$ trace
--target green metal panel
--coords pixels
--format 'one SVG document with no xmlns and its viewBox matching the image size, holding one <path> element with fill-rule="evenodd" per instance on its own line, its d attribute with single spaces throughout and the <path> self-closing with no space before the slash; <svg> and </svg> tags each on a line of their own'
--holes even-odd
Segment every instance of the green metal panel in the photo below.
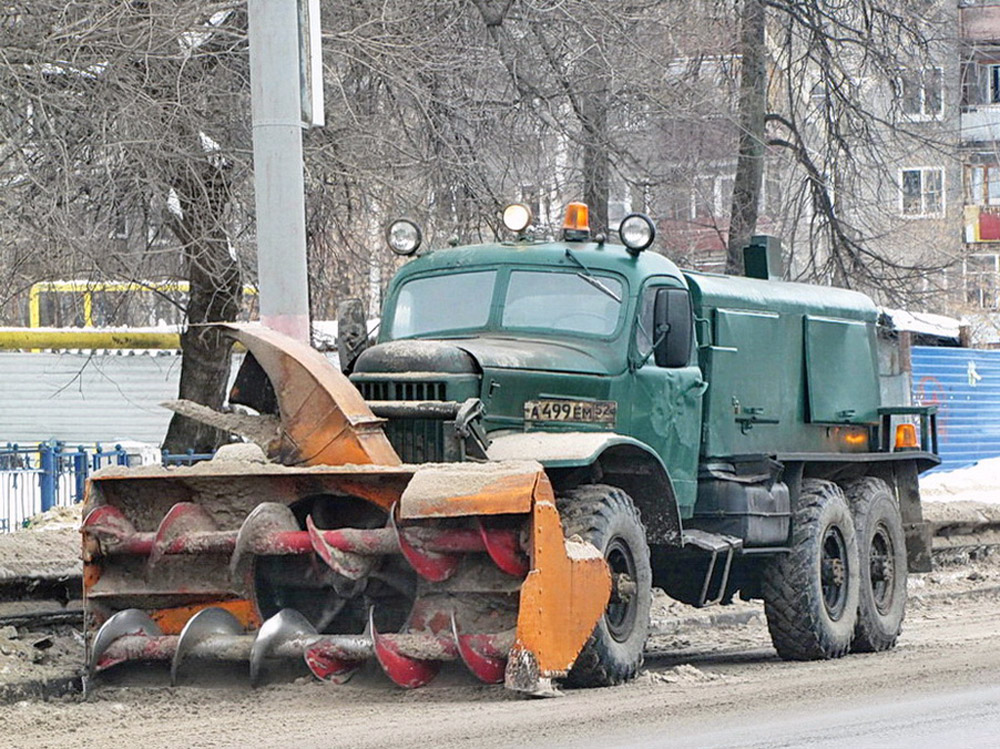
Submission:
<svg viewBox="0 0 1000 749">
<path fill-rule="evenodd" d="M 629 433 L 655 450 L 667 466 L 682 517 L 689 517 L 693 512 L 697 489 L 697 477 L 702 399 L 705 388 L 701 370 L 696 366 L 673 368 L 658 367 L 651 360 L 635 372 L 634 386 L 630 394 L 631 415 Z"/>
<path fill-rule="evenodd" d="M 808 415 L 809 421 L 816 423 L 878 423 L 877 409 L 880 405 L 876 346 L 874 326 L 869 323 L 822 318 L 806 315 L 805 320 L 805 348 L 809 404 Z"/>
<path fill-rule="evenodd" d="M 873 331 L 878 309 L 866 295 L 847 290 L 775 281 L 686 273 L 698 317 L 699 359 L 709 385 L 705 398 L 702 456 L 721 457 L 753 453 L 775 454 L 780 452 L 827 453 L 858 452 L 867 449 L 864 441 L 847 441 L 848 434 L 856 434 L 857 428 L 849 425 L 874 421 L 879 398 Z M 815 381 L 807 381 L 805 318 L 835 321 L 831 341 L 821 336 L 814 341 Z M 854 411 L 854 415 L 810 420 L 809 397 L 817 397 L 826 411 L 839 412 Z M 816 353 L 828 349 L 833 355 Z"/>
<path fill-rule="evenodd" d="M 730 455 L 773 451 L 776 444 L 795 434 L 796 426 L 802 422 L 803 388 L 802 384 L 801 317 L 771 312 L 720 309 L 714 312 L 714 338 L 718 345 L 702 349 L 702 364 L 708 383 L 703 454 L 707 456 Z"/>
</svg>

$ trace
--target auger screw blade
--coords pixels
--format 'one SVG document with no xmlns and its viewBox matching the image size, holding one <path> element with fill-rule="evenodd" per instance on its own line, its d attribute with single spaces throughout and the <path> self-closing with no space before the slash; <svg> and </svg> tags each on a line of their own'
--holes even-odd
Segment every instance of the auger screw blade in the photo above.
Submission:
<svg viewBox="0 0 1000 749">
<path fill-rule="evenodd" d="M 189 651 L 212 636 L 221 635 L 240 635 L 243 631 L 243 627 L 235 616 L 227 610 L 216 607 L 201 610 L 189 619 L 181 631 L 171 665 L 171 685 L 175 687 L 177 680 L 177 674 L 180 666 Z"/>
<path fill-rule="evenodd" d="M 251 649 L 250 660 L 250 680 L 252 688 L 257 685 L 264 660 L 268 657 L 280 646 L 303 635 L 316 635 L 317 631 L 304 615 L 294 609 L 285 608 L 281 610 L 276 614 L 265 621 L 261 627 Z"/>
<path fill-rule="evenodd" d="M 98 631 L 91 645 L 90 658 L 88 664 L 88 676 L 93 678 L 98 662 L 103 654 L 113 642 L 123 636 L 140 634 L 150 637 L 158 637 L 163 635 L 162 630 L 149 616 L 145 611 L 133 608 L 120 611 L 108 618 Z"/>
</svg>

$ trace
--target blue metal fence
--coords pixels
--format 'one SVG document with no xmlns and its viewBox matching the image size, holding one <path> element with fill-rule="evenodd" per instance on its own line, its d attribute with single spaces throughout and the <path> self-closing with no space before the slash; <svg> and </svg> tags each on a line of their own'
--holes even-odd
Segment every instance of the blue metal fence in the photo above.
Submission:
<svg viewBox="0 0 1000 749">
<path fill-rule="evenodd" d="M 162 453 L 162 464 L 165 466 L 188 466 L 202 461 L 209 460 L 213 457 L 214 453 L 196 453 L 192 448 L 183 453 L 170 453 L 165 450 Z"/>
<path fill-rule="evenodd" d="M 109 450 L 98 444 L 92 447 L 69 447 L 60 442 L 43 442 L 30 447 L 8 444 L 0 449 L 0 532 L 9 532 L 22 527 L 29 518 L 58 506 L 67 506 L 83 500 L 87 475 L 108 465 L 128 465 L 128 454 L 119 444 Z"/>
<path fill-rule="evenodd" d="M 938 470 L 956 469 L 986 458 L 1000 456 L 1000 350 L 915 346 L 912 350 L 913 401 L 917 405 L 936 406 L 940 452 L 943 462 Z"/>
</svg>

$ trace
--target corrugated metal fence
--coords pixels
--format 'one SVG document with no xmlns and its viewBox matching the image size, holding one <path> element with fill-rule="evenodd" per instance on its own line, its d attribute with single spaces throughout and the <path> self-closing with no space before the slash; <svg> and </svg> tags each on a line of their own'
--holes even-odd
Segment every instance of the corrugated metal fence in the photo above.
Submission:
<svg viewBox="0 0 1000 749">
<path fill-rule="evenodd" d="M 941 469 L 950 470 L 987 458 L 1000 456 L 1000 351 L 958 348 L 915 346 L 912 350 L 913 400 L 915 405 L 932 405 L 938 408 L 939 447 L 942 459 Z"/>
<path fill-rule="evenodd" d="M 159 406 L 160 402 L 177 397 L 181 357 L 170 352 L 139 353 L 133 355 L 86 352 L 2 352 L 0 356 L 0 392 L 4 397 L 0 418 L 0 440 L 24 445 L 43 440 L 58 440 L 70 444 L 92 444 L 98 441 L 111 444 L 125 440 L 160 443 L 165 435 L 172 413 Z"/>
</svg>

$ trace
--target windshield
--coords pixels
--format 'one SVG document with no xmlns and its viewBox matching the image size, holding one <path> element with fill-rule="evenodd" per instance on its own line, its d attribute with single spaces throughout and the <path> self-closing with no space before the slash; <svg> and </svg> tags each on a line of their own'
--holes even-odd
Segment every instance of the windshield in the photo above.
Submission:
<svg viewBox="0 0 1000 749">
<path fill-rule="evenodd" d="M 612 334 L 617 327 L 623 299 L 623 283 L 613 277 L 571 272 L 521 271 L 510 271 L 500 322 L 502 329 L 521 329 L 544 330 L 605 336 Z M 416 278 L 405 283 L 398 292 L 389 331 L 393 339 L 461 331 L 480 330 L 491 326 L 490 315 L 498 273 L 497 269 Z"/>
<path fill-rule="evenodd" d="M 621 307 L 622 283 L 611 277 L 597 277 L 575 273 L 562 273 L 523 271 L 513 271 L 510 276 L 502 320 L 503 328 L 541 328 L 597 335 L 610 335 L 616 329 Z"/>
<path fill-rule="evenodd" d="M 402 338 L 443 331 L 482 328 L 488 321 L 497 271 L 486 271 L 443 275 L 420 278 L 407 282 L 399 292 L 390 331 L 394 338 Z"/>
</svg>

